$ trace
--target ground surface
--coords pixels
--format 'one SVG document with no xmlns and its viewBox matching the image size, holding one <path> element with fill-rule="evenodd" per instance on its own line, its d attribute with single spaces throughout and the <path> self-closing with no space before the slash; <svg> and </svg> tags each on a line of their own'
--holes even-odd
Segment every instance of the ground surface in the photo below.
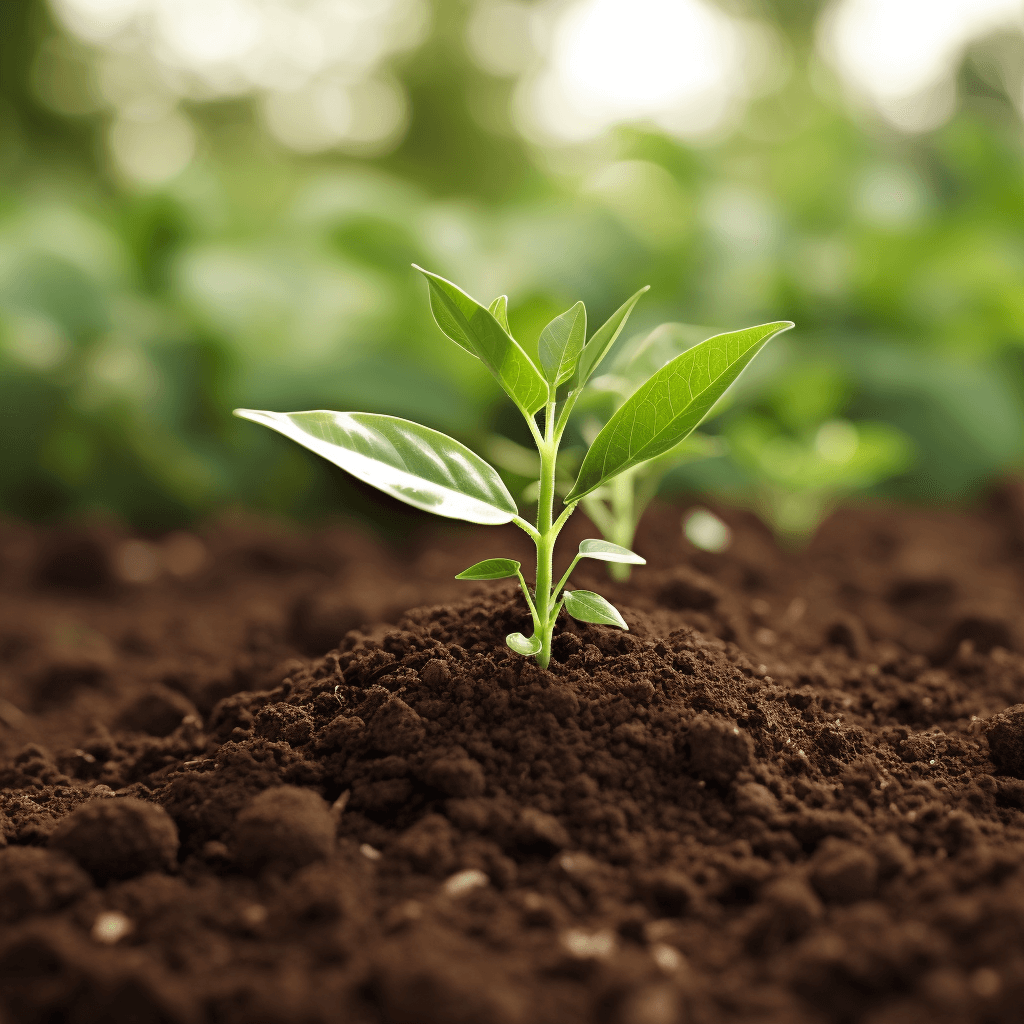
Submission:
<svg viewBox="0 0 1024 1024">
<path fill-rule="evenodd" d="M 837 514 L 806 553 L 782 554 L 754 520 L 730 513 L 735 542 L 725 554 L 701 553 L 682 540 L 679 508 L 651 512 L 636 546 L 651 564 L 614 586 L 595 562 L 577 572 L 576 585 L 600 590 L 622 607 L 632 631 L 565 624 L 547 672 L 504 649 L 501 637 L 525 626 L 521 601 L 505 584 L 458 584 L 450 576 L 485 555 L 527 556 L 517 530 L 431 533 L 399 555 L 352 531 L 299 535 L 241 520 L 145 543 L 111 531 L 47 532 L 10 524 L 0 529 L 0 1021 L 81 1024 L 341 1024 L 716 1024 L 720 1022 L 935 1024 L 1020 1021 L 1024 992 L 1024 718 L 1006 710 L 1024 699 L 1024 490 L 1007 485 L 977 514 L 867 510 Z"/>
</svg>

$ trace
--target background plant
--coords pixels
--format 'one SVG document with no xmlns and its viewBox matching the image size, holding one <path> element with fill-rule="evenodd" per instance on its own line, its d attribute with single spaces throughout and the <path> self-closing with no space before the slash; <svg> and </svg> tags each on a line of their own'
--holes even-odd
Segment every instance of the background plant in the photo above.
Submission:
<svg viewBox="0 0 1024 1024">
<path fill-rule="evenodd" d="M 576 427 L 584 443 L 561 449 L 556 468 L 555 491 L 560 497 L 569 493 L 587 445 L 594 441 L 609 418 L 645 381 L 677 354 L 707 338 L 712 332 L 685 324 L 663 324 L 649 334 L 636 334 L 618 346 L 608 371 L 595 376 L 576 406 Z M 669 471 L 690 462 L 725 454 L 726 446 L 722 440 L 695 430 L 664 454 L 618 474 L 602 486 L 581 498 L 581 506 L 606 540 L 627 548 L 632 546 L 639 520 Z M 485 451 L 497 466 L 518 482 L 524 502 L 532 503 L 538 500 L 539 457 L 537 453 L 502 436 L 493 435 L 485 440 Z M 630 564 L 609 562 L 608 573 L 619 581 L 630 578 Z"/>
<path fill-rule="evenodd" d="M 579 501 L 607 486 L 616 477 L 677 450 L 769 339 L 793 326 L 788 320 L 712 337 L 661 365 L 616 410 L 591 443 L 558 517 L 554 512 L 558 450 L 574 407 L 615 341 L 646 286 L 629 298 L 588 340 L 586 307 L 580 301 L 548 323 L 539 335 L 535 360 L 510 334 L 505 295 L 485 307 L 438 274 L 422 271 L 428 282 L 431 308 L 436 323 L 451 341 L 480 360 L 519 410 L 540 454 L 536 523 L 525 520 L 496 470 L 466 446 L 436 430 L 396 417 L 370 413 L 318 411 L 283 413 L 238 408 L 236 415 L 270 427 L 402 502 L 439 515 L 487 525 L 514 523 L 528 534 L 536 546 L 536 582 L 532 592 L 522 574 L 520 561 L 492 557 L 467 568 L 456 578 L 471 580 L 517 578 L 533 621 L 533 636 L 511 633 L 505 640 L 511 649 L 548 667 L 552 634 L 561 609 L 580 621 L 628 628 L 619 611 L 595 592 L 565 589 L 571 573 L 582 557 L 623 564 L 644 564 L 644 560 L 622 545 L 586 538 L 563 576 L 554 583 L 553 560 L 556 538 Z"/>
<path fill-rule="evenodd" d="M 113 14 L 147 6 L 10 0 L 0 39 L 0 425 L 5 441 L 0 510 L 37 519 L 111 512 L 148 529 L 180 525 L 236 502 L 283 516 L 325 516 L 341 506 L 392 531 L 410 525 L 301 450 L 256 439 L 224 412 L 235 405 L 355 407 L 416 419 L 481 449 L 491 433 L 528 446 L 529 431 L 502 403 L 500 388 L 474 359 L 438 373 L 444 341 L 424 327 L 412 262 L 449 268 L 475 294 L 493 294 L 504 281 L 517 298 L 507 313 L 516 336 L 531 337 L 578 296 L 599 321 L 614 312 L 608 298 L 652 282 L 655 295 L 633 320 L 640 333 L 681 317 L 725 326 L 794 317 L 802 331 L 773 345 L 741 381 L 742 397 L 707 430 L 722 437 L 755 411 L 769 432 L 809 445 L 830 420 L 887 424 L 910 439 L 912 460 L 901 473 L 860 477 L 865 493 L 932 501 L 964 500 L 1024 457 L 1024 339 L 1020 285 L 1024 248 L 1017 224 L 1023 144 L 1019 106 L 1022 54 L 1019 31 L 1000 28 L 955 50 L 949 119 L 905 131 L 849 95 L 817 41 L 828 19 L 822 3 L 731 4 L 772 44 L 733 119 L 697 144 L 650 120 L 628 120 L 586 145 L 554 144 L 525 129 L 513 102 L 544 54 L 517 53 L 517 35 L 483 31 L 501 12 L 540 13 L 548 6 L 489 0 L 372 5 L 412 14 L 371 68 L 378 96 L 399 96 L 403 121 L 388 140 L 316 144 L 280 134 L 290 123 L 264 86 L 231 96 L 168 92 L 189 76 L 163 67 L 140 35 L 114 33 Z M 846 388 L 843 407 L 796 430 L 770 396 L 795 367 L 824 363 Z M 757 463 L 734 445 L 728 455 L 672 469 L 663 487 L 760 502 Z M 185 152 L 178 171 L 146 177 L 165 155 Z M 108 23 L 87 26 L 81 11 L 108 7 Z"/>
</svg>

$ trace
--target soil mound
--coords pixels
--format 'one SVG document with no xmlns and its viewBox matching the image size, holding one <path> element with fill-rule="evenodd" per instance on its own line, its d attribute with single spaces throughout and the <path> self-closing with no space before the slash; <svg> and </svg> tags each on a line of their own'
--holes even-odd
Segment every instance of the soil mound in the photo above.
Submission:
<svg viewBox="0 0 1024 1024">
<path fill-rule="evenodd" d="M 349 530 L 299 536 L 249 522 L 220 523 L 203 534 L 144 540 L 97 529 L 71 536 L 10 525 L 0 531 L 0 579 L 0 1021 L 17 1022 L 484 1024 L 940 1024 L 1019 1021 L 1024 988 L 1024 663 L 1019 610 L 1024 592 L 1024 501 L 1010 484 L 977 514 L 864 509 L 837 514 L 805 553 L 782 553 L 749 516 L 726 512 L 735 540 L 722 555 L 698 551 L 683 540 L 677 508 L 651 513 L 636 546 L 652 564 L 618 586 L 588 566 L 576 582 L 603 592 L 623 611 L 631 632 L 564 621 L 547 671 L 505 649 L 503 637 L 528 625 L 520 596 L 499 584 L 467 588 L 445 580 L 486 554 L 526 555 L 511 530 L 431 533 L 397 554 Z M 88 572 L 66 562 L 77 549 L 88 550 Z"/>
</svg>

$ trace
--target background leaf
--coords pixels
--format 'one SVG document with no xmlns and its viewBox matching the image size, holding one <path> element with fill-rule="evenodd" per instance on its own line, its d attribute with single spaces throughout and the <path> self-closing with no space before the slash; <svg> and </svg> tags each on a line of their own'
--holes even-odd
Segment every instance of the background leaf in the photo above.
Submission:
<svg viewBox="0 0 1024 1024">
<path fill-rule="evenodd" d="M 439 327 L 452 340 L 481 359 L 526 417 L 532 417 L 547 401 L 549 392 L 547 383 L 528 356 L 500 324 L 493 314 L 452 283 L 417 266 L 428 280 L 431 310 Z"/>
<path fill-rule="evenodd" d="M 510 522 L 519 511 L 496 470 L 464 445 L 437 431 L 406 420 L 378 414 L 319 410 L 287 414 L 238 408 L 234 414 L 269 427 L 317 453 L 367 483 L 412 506 L 442 516 L 493 525 Z"/>
<path fill-rule="evenodd" d="M 565 607 L 568 614 L 579 621 L 616 626 L 628 631 L 628 626 L 618 610 L 605 599 L 596 593 L 583 590 L 566 591 L 564 595 Z"/>
<path fill-rule="evenodd" d="M 495 580 L 516 576 L 522 564 L 516 560 L 505 558 L 490 558 L 477 563 L 458 574 L 455 578 L 462 580 Z"/>
<path fill-rule="evenodd" d="M 629 549 L 602 539 L 585 539 L 580 543 L 579 552 L 580 556 L 611 562 L 642 565 L 646 564 L 646 560 Z"/>
<path fill-rule="evenodd" d="M 539 341 L 539 359 L 544 378 L 554 387 L 569 379 L 574 373 L 586 339 L 587 314 L 583 302 L 579 301 L 568 310 L 552 320 L 542 331 Z"/>
<path fill-rule="evenodd" d="M 773 336 L 794 326 L 791 321 L 779 321 L 713 337 L 682 353 L 659 370 L 618 409 L 598 435 L 585 458 L 574 487 L 565 500 L 572 501 L 591 491 L 624 470 L 656 457 L 668 451 L 694 429 L 757 353 Z"/>
</svg>

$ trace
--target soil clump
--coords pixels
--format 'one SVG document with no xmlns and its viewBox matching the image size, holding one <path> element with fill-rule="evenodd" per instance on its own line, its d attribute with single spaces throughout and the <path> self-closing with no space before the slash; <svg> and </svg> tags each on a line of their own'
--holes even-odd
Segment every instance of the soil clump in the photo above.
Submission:
<svg viewBox="0 0 1024 1024">
<path fill-rule="evenodd" d="M 149 539 L 100 525 L 62 530 L 0 525 L 0 1020 L 5 1024 L 701 1024 L 1017 1024 L 1024 988 L 1024 486 L 1009 482 L 973 513 L 865 507 L 836 513 L 806 551 L 783 552 L 751 515 L 723 510 L 734 540 L 720 555 L 694 549 L 680 532 L 681 507 L 658 506 L 646 516 L 635 547 L 650 561 L 625 584 L 611 583 L 598 563 L 580 566 L 572 583 L 604 594 L 624 612 L 630 632 L 561 620 L 548 671 L 504 648 L 504 635 L 530 626 L 521 596 L 509 586 L 456 583 L 454 573 L 495 553 L 529 562 L 528 542 L 515 529 L 430 529 L 398 553 L 351 527 L 301 533 L 238 517 L 200 531 Z M 564 552 L 589 533 L 581 515 L 567 530 Z"/>
</svg>

